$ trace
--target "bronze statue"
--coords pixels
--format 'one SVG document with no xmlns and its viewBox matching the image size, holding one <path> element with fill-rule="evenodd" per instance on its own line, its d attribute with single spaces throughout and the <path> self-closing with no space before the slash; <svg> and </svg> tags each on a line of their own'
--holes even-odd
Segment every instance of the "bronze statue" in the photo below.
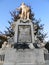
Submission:
<svg viewBox="0 0 49 65">
<path fill-rule="evenodd" d="M 23 19 L 29 19 L 30 13 L 30 8 L 23 3 L 22 3 L 20 7 L 16 9 L 22 12 L 21 13 L 20 15 L 19 13 L 19 17 Z"/>
</svg>

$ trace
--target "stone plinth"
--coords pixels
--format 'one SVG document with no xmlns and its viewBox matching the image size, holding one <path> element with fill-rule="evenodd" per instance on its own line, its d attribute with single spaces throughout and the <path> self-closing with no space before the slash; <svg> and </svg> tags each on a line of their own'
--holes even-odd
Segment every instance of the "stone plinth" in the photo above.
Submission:
<svg viewBox="0 0 49 65">
<path fill-rule="evenodd" d="M 45 65 L 44 54 L 43 49 L 32 49 L 34 50 L 27 49 L 23 50 L 23 49 L 16 50 L 8 49 L 10 50 L 6 50 L 5 57 L 5 61 L 3 65 Z"/>
<path fill-rule="evenodd" d="M 31 50 L 25 49 L 27 50 L 22 51 L 24 50 L 19 50 L 15 52 L 17 52 L 16 55 L 16 65 L 44 65 L 45 61 L 44 58 L 44 54 L 42 49 L 37 49 Z"/>
<path fill-rule="evenodd" d="M 2 65 L 14 65 L 16 61 L 16 50 L 11 48 L 7 48 L 5 51 L 5 57 L 4 64 Z"/>
</svg>

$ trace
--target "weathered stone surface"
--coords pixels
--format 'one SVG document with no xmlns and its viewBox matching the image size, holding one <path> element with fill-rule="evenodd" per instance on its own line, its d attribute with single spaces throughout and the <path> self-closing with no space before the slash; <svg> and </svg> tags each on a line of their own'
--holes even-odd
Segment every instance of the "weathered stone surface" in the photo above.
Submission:
<svg viewBox="0 0 49 65">
<path fill-rule="evenodd" d="M 15 65 L 15 63 L 13 62 L 4 62 L 4 64 L 2 65 Z"/>
<path fill-rule="evenodd" d="M 20 42 L 20 43 L 24 42 L 29 43 L 34 43 L 34 35 L 33 24 L 31 20 L 29 18 L 28 20 L 26 19 L 27 20 L 20 19 L 16 22 L 14 22 L 15 24 L 14 32 L 15 30 L 14 39 L 14 43 Z"/>
<path fill-rule="evenodd" d="M 5 52 L 5 61 L 8 62 L 15 62 L 16 58 L 16 50 L 11 48 L 7 48 Z"/>
<path fill-rule="evenodd" d="M 14 65 L 14 64 L 17 65 L 44 65 L 45 63 L 44 56 L 43 49 L 32 49 L 34 50 L 28 49 L 24 49 L 26 50 L 21 49 L 17 50 L 13 49 L 9 49 L 9 51 L 7 48 L 5 55 L 5 61 L 3 65 L 11 65 L 9 64 Z"/>
<path fill-rule="evenodd" d="M 17 52 L 16 55 L 17 56 L 16 59 L 17 60 L 16 63 L 23 63 L 28 64 L 26 63 L 33 64 L 44 64 L 45 63 L 44 58 L 44 54 L 42 49 L 38 49 L 30 50 L 27 49 L 23 51 L 21 50 L 15 51 Z"/>
</svg>

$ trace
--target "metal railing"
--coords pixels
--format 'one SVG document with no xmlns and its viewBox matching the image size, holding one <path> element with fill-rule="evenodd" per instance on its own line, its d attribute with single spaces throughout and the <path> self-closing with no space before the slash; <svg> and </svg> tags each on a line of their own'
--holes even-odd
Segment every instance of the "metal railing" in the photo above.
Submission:
<svg viewBox="0 0 49 65">
<path fill-rule="evenodd" d="M 3 62 L 5 58 L 5 50 L 0 49 L 0 62 Z"/>
<path fill-rule="evenodd" d="M 4 61 L 5 57 L 5 54 L 1 55 L 0 56 L 0 61 Z"/>
</svg>

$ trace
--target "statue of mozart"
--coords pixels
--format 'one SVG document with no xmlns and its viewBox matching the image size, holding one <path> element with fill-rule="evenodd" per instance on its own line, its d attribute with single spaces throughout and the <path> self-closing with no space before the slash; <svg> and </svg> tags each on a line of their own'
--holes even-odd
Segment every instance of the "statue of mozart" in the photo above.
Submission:
<svg viewBox="0 0 49 65">
<path fill-rule="evenodd" d="M 19 17 L 23 19 L 29 19 L 30 13 L 30 8 L 29 7 L 24 4 L 26 3 L 22 3 L 20 7 L 16 9 L 22 12 L 21 13 L 20 15 L 19 13 Z"/>
</svg>

